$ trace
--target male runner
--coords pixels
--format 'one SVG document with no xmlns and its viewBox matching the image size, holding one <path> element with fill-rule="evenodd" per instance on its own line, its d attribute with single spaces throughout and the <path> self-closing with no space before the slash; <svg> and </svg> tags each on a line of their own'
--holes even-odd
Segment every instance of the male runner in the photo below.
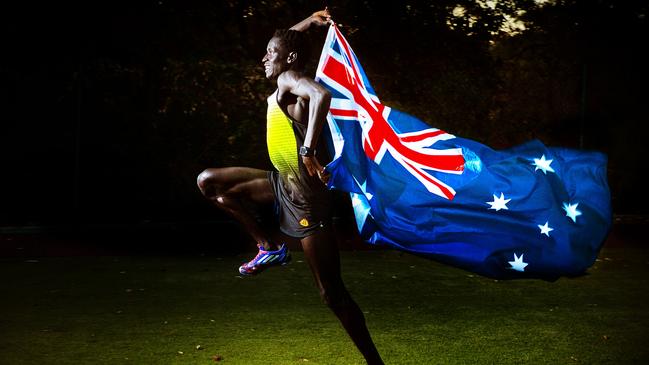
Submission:
<svg viewBox="0 0 649 365">
<path fill-rule="evenodd" d="M 317 12 L 289 29 L 278 29 L 269 41 L 263 61 L 266 78 L 277 82 L 277 89 L 268 97 L 267 124 L 267 140 L 269 156 L 277 171 L 266 171 L 244 167 L 210 168 L 199 174 L 197 182 L 202 194 L 220 208 L 228 212 L 243 225 L 257 243 L 259 251 L 256 257 L 239 268 L 241 275 L 255 275 L 272 266 L 287 264 L 291 257 L 286 245 L 273 242 L 241 202 L 246 200 L 261 204 L 277 204 L 281 231 L 290 236 L 299 238 L 304 254 L 313 274 L 323 300 L 332 310 L 369 364 L 383 364 L 368 331 L 363 314 L 346 289 L 341 278 L 339 252 L 330 228 L 331 197 L 325 183 L 329 177 L 322 165 L 327 154 L 319 138 L 328 112 L 331 95 L 326 89 L 304 73 L 304 67 L 308 57 L 308 46 L 303 32 L 313 25 L 324 25 L 332 23 L 327 9 Z"/>
</svg>

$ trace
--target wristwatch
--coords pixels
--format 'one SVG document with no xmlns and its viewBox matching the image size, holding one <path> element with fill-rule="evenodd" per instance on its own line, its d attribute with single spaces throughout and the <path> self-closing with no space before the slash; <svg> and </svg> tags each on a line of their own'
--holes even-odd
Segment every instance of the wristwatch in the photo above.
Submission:
<svg viewBox="0 0 649 365">
<path fill-rule="evenodd" d="M 299 155 L 302 156 L 306 157 L 310 157 L 315 155 L 315 149 L 302 145 L 299 150 Z"/>
</svg>

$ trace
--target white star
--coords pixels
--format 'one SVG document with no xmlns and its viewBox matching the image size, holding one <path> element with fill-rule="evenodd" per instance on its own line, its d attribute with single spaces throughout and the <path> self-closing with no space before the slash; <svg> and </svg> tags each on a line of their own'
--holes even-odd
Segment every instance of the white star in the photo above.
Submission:
<svg viewBox="0 0 649 365">
<path fill-rule="evenodd" d="M 359 195 L 357 194 L 352 194 L 351 198 L 351 202 L 353 207 L 362 207 L 363 205 L 363 203 L 360 198 L 359 200 Z"/>
<path fill-rule="evenodd" d="M 576 220 L 577 216 L 583 215 L 581 211 L 577 210 L 577 207 L 579 203 L 574 204 L 570 204 L 565 202 L 563 204 L 563 208 L 566 212 L 566 216 L 570 218 L 576 223 Z"/>
<path fill-rule="evenodd" d="M 495 199 L 491 202 L 486 202 L 486 203 L 491 205 L 491 207 L 487 209 L 494 209 L 497 211 L 501 210 L 499 209 L 504 209 L 508 210 L 508 207 L 505 205 L 512 199 L 504 199 L 504 195 L 501 191 L 500 198 L 498 198 L 494 193 L 493 198 Z"/>
<path fill-rule="evenodd" d="M 364 184 L 359 185 L 364 194 L 367 198 L 369 200 L 371 200 L 373 198 L 373 194 L 372 194 L 368 192 L 367 191 L 366 185 L 366 181 L 362 183 Z"/>
<path fill-rule="evenodd" d="M 536 166 L 535 171 L 540 169 L 541 170 L 542 170 L 544 174 L 547 174 L 547 171 L 551 172 L 555 172 L 551 166 L 549 165 L 551 164 L 553 160 L 552 159 L 548 160 L 545 159 L 545 155 L 542 155 L 540 159 L 534 159 L 534 163 L 533 164 L 531 164 Z"/>
<path fill-rule="evenodd" d="M 510 270 L 511 269 L 522 272 L 524 272 L 524 268 L 529 265 L 528 264 L 528 263 L 523 262 L 523 253 L 519 258 L 514 252 L 514 261 L 508 261 L 508 262 L 511 266 Z"/>
<path fill-rule="evenodd" d="M 545 221 L 547 222 L 543 225 L 538 225 L 541 231 L 539 232 L 542 234 L 544 234 L 549 237 L 549 232 L 555 229 L 548 226 L 548 221 Z"/>
<path fill-rule="evenodd" d="M 367 218 L 370 214 L 370 206 L 367 200 L 364 195 L 359 194 L 355 193 L 351 193 L 351 200 L 355 217 L 355 221 L 360 232 L 362 230 Z"/>
</svg>

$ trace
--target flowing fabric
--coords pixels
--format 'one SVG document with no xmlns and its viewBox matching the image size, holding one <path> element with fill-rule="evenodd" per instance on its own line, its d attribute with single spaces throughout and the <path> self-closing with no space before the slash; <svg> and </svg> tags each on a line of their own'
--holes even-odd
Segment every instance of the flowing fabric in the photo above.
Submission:
<svg viewBox="0 0 649 365">
<path fill-rule="evenodd" d="M 371 244 L 388 246 L 496 279 L 537 278 L 552 281 L 560 277 L 581 275 L 593 264 L 611 226 L 610 194 L 606 177 L 607 156 L 599 152 L 547 147 L 537 139 L 507 150 L 494 150 L 473 140 L 461 138 L 432 127 L 414 117 L 381 104 L 354 53 L 338 28 L 331 25 L 320 58 L 316 79 L 332 93 L 331 109 L 327 117 L 330 141 L 336 155 L 326 169 L 332 174 L 328 187 L 349 192 L 361 237 Z"/>
</svg>

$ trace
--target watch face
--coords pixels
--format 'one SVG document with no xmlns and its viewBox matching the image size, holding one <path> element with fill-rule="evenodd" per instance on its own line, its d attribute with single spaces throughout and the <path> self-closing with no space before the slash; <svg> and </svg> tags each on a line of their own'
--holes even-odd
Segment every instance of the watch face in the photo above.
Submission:
<svg viewBox="0 0 649 365">
<path fill-rule="evenodd" d="M 311 150 L 307 147 L 305 146 L 301 146 L 299 150 L 299 154 L 302 156 L 309 156 L 313 155 L 313 150 Z"/>
</svg>

